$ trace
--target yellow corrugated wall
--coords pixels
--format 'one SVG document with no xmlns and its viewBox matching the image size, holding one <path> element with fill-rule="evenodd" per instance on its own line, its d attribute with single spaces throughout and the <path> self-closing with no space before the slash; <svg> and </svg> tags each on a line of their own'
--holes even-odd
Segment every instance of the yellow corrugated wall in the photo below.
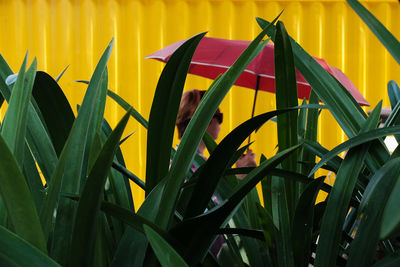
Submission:
<svg viewBox="0 0 400 267">
<path fill-rule="evenodd" d="M 283 8 L 284 12 L 281 18 L 290 34 L 312 55 L 326 59 L 328 63 L 341 69 L 354 83 L 373 106 L 382 98 L 385 106 L 389 105 L 386 89 L 387 82 L 391 79 L 399 81 L 400 68 L 344 0 L 318 1 L 265 1 L 169 0 L 160 1 L 142 0 L 133 1 L 123 0 L 53 0 L 1 1 L 0 2 L 0 52 L 16 72 L 27 49 L 32 60 L 35 55 L 38 59 L 38 67 L 55 77 L 69 64 L 69 69 L 59 83 L 75 108 L 82 99 L 86 87 L 73 81 L 79 79 L 89 79 L 97 61 L 111 38 L 115 37 L 115 45 L 109 64 L 109 87 L 124 98 L 147 118 L 149 113 L 152 98 L 163 63 L 142 59 L 147 55 L 171 43 L 203 31 L 209 31 L 207 36 L 234 39 L 250 40 L 260 31 L 254 19 L 257 15 L 271 21 Z M 221 133 L 222 138 L 234 127 L 250 116 L 253 91 L 249 89 L 234 87 L 223 102 L 221 108 L 225 117 Z M 126 132 L 136 131 L 123 146 L 128 168 L 142 179 L 145 175 L 146 131 L 132 119 Z M 362 1 L 396 37 L 400 38 L 400 3 L 396 0 Z M 323 112 L 320 121 L 319 138 L 324 146 L 331 148 L 344 140 L 344 134 L 327 112 Z M 277 140 L 273 123 L 269 123 L 254 136 L 256 142 L 253 148 L 259 157 L 261 152 L 268 156 L 273 155 Z M 274 109 L 274 94 L 260 92 L 258 100 L 256 114 Z M 123 114 L 122 109 L 109 100 L 105 116 L 113 126 Z M 185 89 L 197 88 L 206 89 L 210 84 L 210 80 L 189 75 Z M 141 190 L 134 187 L 135 201 L 143 201 L 144 195 Z"/>
</svg>

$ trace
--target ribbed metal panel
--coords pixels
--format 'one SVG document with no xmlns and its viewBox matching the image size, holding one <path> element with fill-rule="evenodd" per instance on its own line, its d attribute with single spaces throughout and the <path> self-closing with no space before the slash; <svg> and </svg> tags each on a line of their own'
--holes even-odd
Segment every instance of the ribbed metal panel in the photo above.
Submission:
<svg viewBox="0 0 400 267">
<path fill-rule="evenodd" d="M 369 30 L 343 0 L 327 1 L 189 1 L 170 0 L 160 1 L 66 0 L 4 1 L 0 2 L 0 51 L 16 72 L 25 53 L 29 49 L 30 59 L 37 56 L 39 69 L 47 71 L 55 77 L 69 64 L 69 68 L 60 83 L 74 106 L 81 102 L 86 87 L 73 81 L 79 79 L 89 79 L 97 61 L 111 38 L 115 38 L 114 50 L 109 64 L 110 88 L 119 94 L 148 118 L 152 98 L 163 63 L 142 59 L 147 55 L 171 43 L 203 31 L 209 31 L 208 36 L 234 39 L 251 40 L 260 31 L 254 18 L 258 16 L 271 20 L 283 9 L 285 10 L 281 18 L 290 34 L 312 55 L 326 59 L 328 63 L 343 70 L 373 106 L 382 98 L 385 106 L 389 104 L 386 92 L 386 84 L 391 79 L 399 81 L 400 68 Z M 221 107 L 226 119 L 220 136 L 226 135 L 231 129 L 250 116 L 253 90 L 236 87 L 229 92 Z M 128 168 L 144 179 L 145 165 L 146 132 L 137 122 L 131 121 L 126 132 L 137 131 L 123 146 Z M 400 6 L 397 0 L 363 2 L 396 36 L 400 37 Z M 326 147 L 331 148 L 344 140 L 344 135 L 330 115 L 324 111 L 321 116 L 319 139 Z M 253 148 L 257 154 L 263 153 L 268 156 L 273 155 L 277 140 L 273 123 L 269 123 L 255 135 L 256 142 Z M 274 109 L 274 94 L 260 92 L 258 100 L 256 114 Z M 105 115 L 113 126 L 122 115 L 123 111 L 110 100 Z M 186 89 L 197 88 L 206 89 L 212 81 L 189 75 Z M 137 187 L 134 191 L 135 200 L 143 200 L 144 194 Z"/>
</svg>

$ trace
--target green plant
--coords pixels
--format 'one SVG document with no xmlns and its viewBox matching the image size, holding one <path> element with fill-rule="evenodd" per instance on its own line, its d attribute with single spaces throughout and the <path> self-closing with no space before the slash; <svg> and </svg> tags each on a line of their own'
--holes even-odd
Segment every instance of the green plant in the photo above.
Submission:
<svg viewBox="0 0 400 267">
<path fill-rule="evenodd" d="M 295 65 L 312 86 L 315 93 L 322 100 L 349 138 L 349 140 L 330 151 L 323 148 L 311 138 L 304 137 L 304 152 L 309 150 L 310 156 L 318 155 L 322 160 L 310 170 L 302 174 L 310 176 L 319 168 L 324 167 L 336 173 L 335 185 L 331 188 L 315 180 L 306 188 L 297 203 L 295 215 L 291 216 L 289 201 L 295 194 L 282 199 L 275 197 L 275 206 L 272 198 L 271 207 L 265 206 L 265 218 L 271 218 L 275 227 L 290 222 L 292 227 L 279 228 L 271 230 L 271 223 L 266 224 L 265 235 L 271 236 L 271 232 L 277 247 L 272 247 L 273 254 L 277 256 L 276 264 L 280 266 L 307 266 L 310 262 L 316 266 L 334 266 L 338 265 L 359 266 L 368 266 L 375 262 L 379 265 L 398 263 L 398 249 L 393 243 L 398 233 L 398 218 L 394 216 L 398 199 L 397 189 L 398 171 L 398 151 L 390 155 L 383 143 L 382 137 L 392 134 L 397 136 L 400 128 L 397 126 L 398 102 L 399 87 L 392 81 L 388 86 L 389 97 L 393 108 L 393 112 L 383 128 L 378 128 L 382 103 L 379 103 L 368 118 L 365 114 L 337 81 L 319 66 L 311 58 L 292 38 L 291 41 Z M 399 55 L 400 43 L 360 4 L 354 0 L 348 0 L 349 3 L 385 45 L 396 59 Z M 311 207 L 316 192 L 321 189 L 329 192 L 327 201 Z M 272 30 L 267 34 L 278 43 L 277 31 Z M 348 150 L 344 159 L 337 158 L 338 153 Z M 258 19 L 261 28 L 266 25 L 264 20 Z M 286 186 L 281 184 L 280 189 L 287 193 Z M 310 247 L 315 254 L 315 259 L 311 258 Z M 296 124 L 293 120 L 291 129 L 295 129 Z M 378 260 L 386 254 L 386 259 Z M 299 157 L 297 162 L 305 160 Z M 285 213 L 278 213 L 282 208 Z M 303 117 L 299 113 L 298 120 Z M 278 135 L 280 123 L 278 119 Z"/>
<path fill-rule="evenodd" d="M 368 117 L 347 91 L 288 35 L 282 22 L 270 23 L 258 18 L 262 31 L 227 72 L 214 81 L 193 117 L 177 150 L 171 149 L 175 121 L 191 57 L 204 33 L 192 37 L 177 50 L 164 68 L 157 86 L 148 122 L 124 100 L 108 89 L 107 63 L 113 42 L 106 48 L 90 80 L 86 92 L 76 118 L 57 81 L 45 73 L 36 70 L 36 59 L 26 71 L 27 58 L 23 63 L 18 75 L 14 75 L 4 59 L 0 57 L 0 103 L 7 101 L 9 105 L 1 126 L 0 143 L 0 261 L 1 265 L 22 266 L 155 266 L 160 262 L 162 266 L 228 266 L 233 264 L 239 266 L 325 266 L 346 265 L 394 264 L 400 261 L 398 249 L 391 243 L 399 233 L 400 218 L 397 214 L 400 169 L 399 165 L 400 147 L 390 156 L 381 138 L 392 133 L 400 139 L 398 122 L 400 90 L 396 83 L 390 81 L 388 90 L 393 112 L 383 127 L 378 129 L 381 102 Z M 205 133 L 212 116 L 238 76 L 270 39 L 262 40 L 267 33 L 275 43 L 276 101 L 278 110 L 267 112 L 242 123 L 217 144 Z M 127 169 L 119 145 L 125 126 L 130 115 L 148 129 L 146 184 Z M 252 132 L 277 116 L 278 153 L 269 159 L 262 157 L 257 168 L 231 168 L 248 146 L 240 146 Z M 318 114 L 321 108 L 328 108 L 350 139 L 329 151 L 316 142 Z M 399 57 L 399 42 L 356 1 L 348 0 L 350 4 L 380 37 L 394 56 Z M 127 113 L 113 130 L 103 118 L 107 95 L 126 109 Z M 298 106 L 295 66 L 313 87 L 309 102 Z M 136 214 L 129 184 L 129 178 L 146 191 L 146 198 Z M 336 181 L 332 187 L 324 183 L 324 177 L 314 178 L 314 172 L 322 167 L 336 173 Z M 224 235 L 226 241 L 217 259 L 209 251 L 217 235 Z M 196 149 L 203 138 L 211 156 L 207 161 L 196 155 Z M 322 190 L 329 194 L 326 201 L 315 205 L 316 196 Z M 262 181 L 263 207 L 254 187 Z M 377 248 L 386 258 L 377 261 Z M 221 201 L 218 205 L 211 201 L 214 194 Z M 336 155 L 348 149 L 344 160 Z M 238 180 L 235 174 L 246 174 L 244 179 Z M 194 173 L 190 169 L 192 162 L 198 167 Z M 322 159 L 315 165 L 316 155 Z M 325 103 L 319 106 L 319 98 Z"/>
<path fill-rule="evenodd" d="M 0 59 L 0 88 L 2 96 L 9 104 L 2 126 L 0 141 L 2 156 L 0 167 L 2 185 L 0 206 L 2 239 L 9 242 L 7 251 L 1 250 L 1 263 L 23 265 L 35 260 L 38 264 L 57 265 L 132 265 L 132 259 L 140 265 L 156 263 L 145 234 L 151 236 L 151 246 L 174 251 L 158 238 L 166 238 L 187 260 L 192 257 L 191 265 L 202 261 L 213 262 L 208 249 L 217 231 L 227 220 L 246 194 L 262 177 L 262 173 L 272 168 L 297 147 L 284 151 L 260 166 L 250 179 L 242 183 L 238 189 L 229 193 L 230 199 L 217 210 L 205 214 L 198 220 L 189 220 L 194 216 L 202 215 L 209 201 L 202 201 L 192 216 L 185 215 L 194 212 L 188 207 L 179 214 L 176 209 L 178 202 L 183 208 L 191 198 L 181 200 L 180 193 L 183 184 L 183 180 L 192 161 L 195 157 L 195 149 L 203 136 L 209 120 L 236 78 L 268 41 L 260 42 L 265 34 L 264 30 L 229 71 L 213 84 L 194 118 L 180 147 L 176 152 L 171 170 L 168 169 L 171 153 L 172 136 L 177 109 L 191 57 L 203 34 L 193 37 L 180 48 L 165 68 L 158 85 L 148 125 L 149 131 L 147 185 L 125 168 L 122 155 L 119 149 L 119 142 L 129 116 L 133 116 L 146 127 L 148 123 L 125 102 L 107 89 L 108 78 L 106 65 L 111 52 L 113 41 L 105 50 L 93 74 L 76 119 L 69 104 L 57 82 L 45 73 L 36 71 L 36 59 L 26 72 L 26 57 L 18 74 L 14 75 L 4 59 Z M 240 156 L 236 151 L 244 139 L 255 129 L 278 113 L 272 112 L 255 118 L 232 132 L 224 146 L 215 148 L 220 154 L 230 150 L 233 158 Z M 129 110 L 113 132 L 103 116 L 107 94 Z M 127 176 L 145 188 L 148 196 L 136 215 L 133 211 L 133 203 Z M 199 228 L 190 235 L 201 237 L 201 247 L 181 246 L 188 229 Z M 209 229 L 200 228 L 204 221 L 208 221 Z M 232 161 L 228 160 L 219 169 L 224 170 Z M 134 248 L 134 258 L 130 257 L 132 250 L 125 250 L 126 246 Z M 168 120 L 161 119 L 160 115 L 169 114 Z M 24 253 L 28 257 L 21 260 L 20 253 Z M 205 170 L 212 160 L 203 165 Z M 180 215 L 188 219 L 181 222 Z M 209 188 L 209 196 L 215 189 Z M 214 221 L 216 215 L 220 220 Z M 17 253 L 20 248 L 25 251 Z"/>
</svg>

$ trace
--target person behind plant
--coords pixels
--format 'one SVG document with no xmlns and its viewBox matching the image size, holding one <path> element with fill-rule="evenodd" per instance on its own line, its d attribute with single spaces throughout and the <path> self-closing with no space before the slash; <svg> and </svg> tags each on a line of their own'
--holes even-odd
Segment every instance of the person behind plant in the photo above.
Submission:
<svg viewBox="0 0 400 267">
<path fill-rule="evenodd" d="M 193 115 L 206 91 L 202 90 L 192 89 L 194 90 L 187 91 L 183 93 L 178 114 L 177 119 L 176 125 L 178 130 L 178 138 L 181 139 Z M 207 131 L 214 140 L 218 138 L 223 120 L 223 112 L 222 114 L 219 108 L 218 108 L 212 119 L 209 124 Z M 257 166 L 255 159 L 255 155 L 250 148 L 236 163 L 236 167 L 253 167 Z M 196 152 L 203 157 L 204 157 L 205 144 L 202 140 Z M 241 178 L 244 176 L 237 176 Z"/>
<path fill-rule="evenodd" d="M 194 90 L 187 91 L 183 93 L 180 105 L 176 124 L 178 131 L 178 138 L 181 139 L 203 96 L 205 95 L 206 91 L 202 90 L 192 89 Z M 223 120 L 223 115 L 219 108 L 218 108 L 208 126 L 207 131 L 214 140 L 218 138 Z M 246 154 L 241 157 L 236 163 L 236 167 L 254 167 L 257 165 L 255 161 L 255 154 L 249 149 Z M 219 252 L 224 244 L 226 240 L 220 235 L 213 244 L 210 250 L 215 257 L 217 257 Z M 197 153 L 204 158 L 205 143 L 202 140 L 198 148 Z M 213 195 L 213 202 L 218 205 L 219 203 L 218 199 Z M 238 175 L 238 178 L 243 178 L 243 175 Z M 195 168 L 193 164 L 192 169 L 195 172 Z"/>
</svg>

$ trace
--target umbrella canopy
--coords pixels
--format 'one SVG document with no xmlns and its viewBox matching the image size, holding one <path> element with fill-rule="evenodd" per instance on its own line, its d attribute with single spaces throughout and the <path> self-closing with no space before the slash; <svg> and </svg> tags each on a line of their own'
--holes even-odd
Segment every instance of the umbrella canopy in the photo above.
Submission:
<svg viewBox="0 0 400 267">
<path fill-rule="evenodd" d="M 213 79 L 224 72 L 231 66 L 250 43 L 250 41 L 232 40 L 204 37 L 200 42 L 193 56 L 189 70 L 189 73 Z M 268 43 L 266 47 L 262 50 L 248 66 L 236 81 L 234 85 L 270 92 L 275 92 L 274 48 L 274 44 Z M 336 78 L 352 95 L 360 105 L 369 106 L 369 104 L 364 98 L 354 85 L 343 72 L 336 68 L 328 65 L 325 60 L 313 57 L 316 61 Z M 162 49 L 144 58 L 155 59 L 166 63 L 179 46 L 187 40 L 181 40 Z M 298 98 L 309 98 L 311 87 L 302 75 L 296 70 L 298 93 Z"/>
</svg>

